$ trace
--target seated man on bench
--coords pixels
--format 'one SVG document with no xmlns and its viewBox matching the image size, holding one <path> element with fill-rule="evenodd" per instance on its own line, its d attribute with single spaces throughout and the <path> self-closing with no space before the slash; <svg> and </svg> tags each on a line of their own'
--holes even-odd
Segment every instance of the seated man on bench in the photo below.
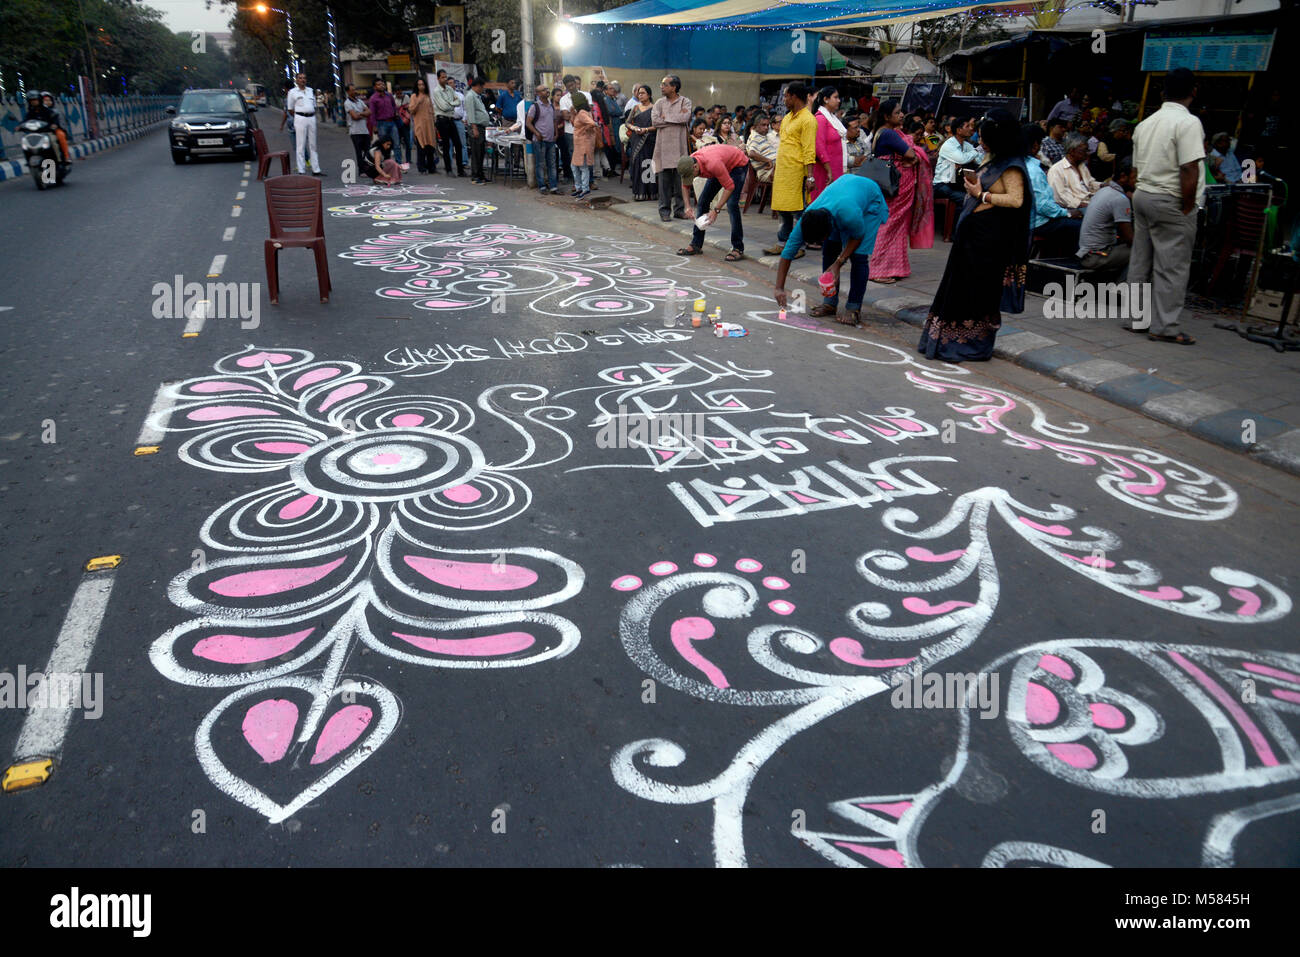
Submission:
<svg viewBox="0 0 1300 957">
<path fill-rule="evenodd" d="M 1116 169 L 1113 178 L 1100 188 L 1087 206 L 1080 233 L 1077 255 L 1084 269 L 1093 275 L 1122 280 L 1127 272 L 1133 242 L 1132 207 L 1132 195 L 1136 179 L 1130 158 L 1126 157 L 1116 161 Z"/>
</svg>

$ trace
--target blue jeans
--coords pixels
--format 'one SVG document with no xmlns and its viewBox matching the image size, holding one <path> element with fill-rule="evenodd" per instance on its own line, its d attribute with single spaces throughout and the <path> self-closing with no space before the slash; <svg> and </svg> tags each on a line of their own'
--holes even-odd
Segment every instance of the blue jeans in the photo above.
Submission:
<svg viewBox="0 0 1300 957">
<path fill-rule="evenodd" d="M 468 146 L 469 140 L 467 126 L 463 120 L 456 120 L 459 130 L 461 141 L 462 160 L 467 166 L 469 163 L 469 153 Z"/>
<path fill-rule="evenodd" d="M 739 202 L 748 171 L 748 165 L 741 165 L 731 171 L 733 189 L 728 199 L 727 206 L 731 224 L 731 248 L 744 252 L 743 227 L 739 206 Z M 722 187 L 718 179 L 710 178 L 698 198 L 697 215 L 703 215 L 708 211 L 713 199 L 721 192 Z M 691 246 L 700 250 L 704 242 L 704 231 L 696 225 L 692 235 Z"/>
<path fill-rule="evenodd" d="M 539 189 L 548 188 L 554 191 L 558 189 L 558 144 L 554 142 L 540 142 L 535 141 L 534 145 L 537 149 L 535 173 Z"/>
<path fill-rule="evenodd" d="M 777 238 L 778 242 L 783 244 L 788 240 L 797 219 L 801 218 L 802 211 L 795 212 L 791 211 L 778 211 L 781 224 L 778 231 Z"/>
<path fill-rule="evenodd" d="M 393 158 L 399 165 L 403 162 L 402 143 L 397 123 L 393 119 L 376 122 L 376 135 L 381 139 L 385 137 L 391 137 L 393 144 Z"/>
<path fill-rule="evenodd" d="M 593 166 L 589 164 L 587 165 L 577 165 L 573 166 L 573 170 L 576 189 L 581 192 L 590 190 Z"/>
<path fill-rule="evenodd" d="M 861 308 L 869 279 L 869 255 L 856 253 L 849 258 L 850 279 L 848 297 L 845 305 L 846 311 L 855 311 Z M 834 262 L 840 255 L 843 248 L 843 241 L 837 227 L 833 227 L 823 244 L 822 251 L 823 272 L 829 270 Z M 823 298 L 824 304 L 833 308 L 838 307 L 838 289 L 837 295 Z"/>
</svg>

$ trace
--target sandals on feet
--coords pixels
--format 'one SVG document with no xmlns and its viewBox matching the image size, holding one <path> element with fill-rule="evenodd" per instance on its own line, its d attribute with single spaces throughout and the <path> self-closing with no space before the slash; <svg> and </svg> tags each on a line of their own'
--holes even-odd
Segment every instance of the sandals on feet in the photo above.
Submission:
<svg viewBox="0 0 1300 957">
<path fill-rule="evenodd" d="M 837 316 L 835 320 L 837 323 L 850 326 L 858 326 L 860 323 L 860 311 L 847 311 L 841 316 Z"/>
<path fill-rule="evenodd" d="M 835 316 L 837 311 L 836 307 L 831 306 L 824 304 L 819 304 L 810 309 L 808 315 L 811 317 L 819 318 Z"/>
<path fill-rule="evenodd" d="M 698 255 L 703 251 L 692 246 L 688 246 L 678 249 L 676 254 L 680 256 L 693 256 Z"/>
<path fill-rule="evenodd" d="M 893 284 L 899 281 L 895 278 L 879 278 L 871 277 L 871 281 L 882 284 Z"/>
<path fill-rule="evenodd" d="M 1179 344 L 1191 345 L 1196 343 L 1195 339 L 1186 333 L 1180 332 L 1175 335 L 1160 335 L 1152 333 L 1148 333 L 1148 339 L 1152 341 L 1172 342 Z"/>
<path fill-rule="evenodd" d="M 732 262 L 738 261 L 744 259 L 744 254 L 741 250 L 733 249 L 724 257 L 725 261 Z"/>
</svg>

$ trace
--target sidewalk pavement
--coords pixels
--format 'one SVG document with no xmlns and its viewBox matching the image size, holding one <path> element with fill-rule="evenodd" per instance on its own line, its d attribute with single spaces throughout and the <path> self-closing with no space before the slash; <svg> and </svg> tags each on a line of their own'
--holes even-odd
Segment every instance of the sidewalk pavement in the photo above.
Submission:
<svg viewBox="0 0 1300 957">
<path fill-rule="evenodd" d="M 154 130 L 166 123 L 167 118 L 138 128 L 94 139 L 72 144 L 71 148 L 74 160 L 80 160 L 94 153 L 114 147 L 133 140 Z M 25 158 L 16 160 L 0 160 L 0 182 L 23 177 L 29 174 Z"/>
<path fill-rule="evenodd" d="M 1122 329 L 1118 319 L 1046 318 L 1043 296 L 1030 293 L 1022 315 L 1004 314 L 994 358 L 1014 363 L 1184 431 L 1300 476 L 1300 352 L 1280 353 L 1212 325 L 1224 315 L 1187 309 L 1183 327 L 1199 341 L 1193 346 L 1156 342 Z M 943 274 L 950 246 L 937 235 L 933 250 L 910 250 L 911 276 L 889 286 L 870 282 L 863 309 L 921 327 Z M 660 221 L 656 201 L 635 202 L 627 179 L 596 177 L 597 190 L 583 205 L 610 203 L 605 208 L 677 237 L 666 242 L 675 248 L 689 244 L 692 224 L 683 220 Z M 779 221 L 755 206 L 744 215 L 746 256 L 775 270 L 779 258 L 761 252 L 775 244 Z M 788 285 L 802 282 L 810 287 L 809 302 L 820 301 L 816 280 L 822 271 L 819 252 L 810 251 L 791 266 Z M 724 208 L 716 225 L 706 233 L 705 246 L 723 254 L 730 249 L 729 222 Z M 445 174 L 423 175 L 408 171 L 408 180 L 437 183 Z M 487 188 L 536 193 L 523 186 L 496 182 Z M 577 202 L 566 195 L 572 184 L 563 183 L 561 196 L 546 198 L 551 202 Z"/>
</svg>

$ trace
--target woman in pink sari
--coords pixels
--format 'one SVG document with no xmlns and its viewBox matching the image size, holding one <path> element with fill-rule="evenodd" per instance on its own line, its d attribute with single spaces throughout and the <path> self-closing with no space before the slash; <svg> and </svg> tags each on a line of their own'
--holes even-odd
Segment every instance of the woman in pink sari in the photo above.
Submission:
<svg viewBox="0 0 1300 957">
<path fill-rule="evenodd" d="M 875 250 L 871 258 L 871 281 L 889 285 L 910 276 L 909 248 L 932 248 L 934 235 L 932 177 L 928 156 L 898 130 L 905 118 L 898 100 L 888 100 L 882 103 L 877 116 L 873 147 L 876 156 L 888 158 L 899 172 L 899 189 L 894 198 L 888 198 L 889 218 L 877 235 Z"/>
</svg>

